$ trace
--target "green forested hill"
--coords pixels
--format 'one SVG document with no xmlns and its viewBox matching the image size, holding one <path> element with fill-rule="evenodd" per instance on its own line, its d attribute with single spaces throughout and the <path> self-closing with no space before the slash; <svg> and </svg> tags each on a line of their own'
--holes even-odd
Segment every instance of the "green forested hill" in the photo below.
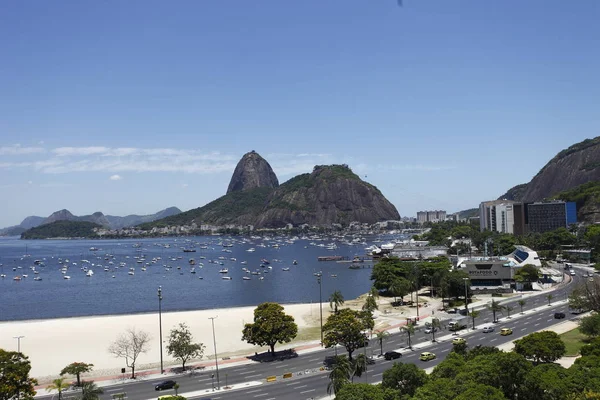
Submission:
<svg viewBox="0 0 600 400">
<path fill-rule="evenodd" d="M 91 222 L 81 221 L 70 221 L 63 220 L 43 225 L 29 229 L 21 234 L 21 239 L 39 239 L 60 238 L 64 237 L 73 238 L 92 238 L 97 236 L 93 229 L 98 228 L 102 228 L 102 226 Z"/>
</svg>

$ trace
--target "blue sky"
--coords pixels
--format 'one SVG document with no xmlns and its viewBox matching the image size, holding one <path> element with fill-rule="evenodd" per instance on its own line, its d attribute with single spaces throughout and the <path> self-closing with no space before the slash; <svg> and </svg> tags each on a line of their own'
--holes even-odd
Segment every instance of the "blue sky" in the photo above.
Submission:
<svg viewBox="0 0 600 400">
<path fill-rule="evenodd" d="M 569 145 L 600 134 L 600 23 L 600 3 L 596 0 L 561 1 L 555 0 L 404 0 L 401 8 L 395 0 L 315 0 L 89 1 L 22 1 L 5 3 L 0 13 L 0 184 L 4 200 L 0 209 L 0 227 L 16 224 L 29 215 L 45 216 L 64 207 L 78 215 L 99 211 L 113 215 L 152 213 L 173 205 L 185 210 L 201 206 L 224 194 L 236 163 L 244 153 L 254 149 L 269 161 L 282 183 L 298 173 L 310 172 L 315 164 L 347 163 L 362 177 L 378 187 L 405 217 L 425 209 L 443 209 L 450 212 L 477 206 L 480 201 L 496 198 L 513 185 L 530 180 L 549 159 Z"/>
</svg>

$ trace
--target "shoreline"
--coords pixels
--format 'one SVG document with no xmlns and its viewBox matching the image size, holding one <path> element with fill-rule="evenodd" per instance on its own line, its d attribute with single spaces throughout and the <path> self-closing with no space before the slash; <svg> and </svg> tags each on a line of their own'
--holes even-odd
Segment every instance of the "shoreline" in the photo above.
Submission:
<svg viewBox="0 0 600 400">
<path fill-rule="evenodd" d="M 150 335 L 148 352 L 140 354 L 135 371 L 158 368 L 160 364 L 159 312 L 147 313 L 73 317 L 35 320 L 5 321 L 0 322 L 0 348 L 11 351 L 17 351 L 17 340 L 13 337 L 24 336 L 20 341 L 22 353 L 29 357 L 31 364 L 30 376 L 37 378 L 40 384 L 48 383 L 57 376 L 62 368 L 75 361 L 95 364 L 92 373 L 84 375 L 89 378 L 119 374 L 126 361 L 113 357 L 106 349 L 128 328 L 145 331 Z M 210 318 L 216 316 L 214 327 L 219 358 L 249 355 L 266 351 L 268 347 L 257 347 L 241 340 L 243 325 L 253 321 L 253 312 L 257 305 L 239 307 L 161 312 L 164 366 L 168 368 L 180 365 L 165 352 L 170 330 L 180 323 L 186 323 L 193 336 L 193 341 L 206 345 L 203 358 L 189 361 L 189 365 L 214 360 L 213 347 L 213 335 Z M 296 347 L 319 341 L 320 331 L 319 303 L 295 303 L 281 304 L 286 314 L 293 316 L 298 328 L 298 336 L 289 343 L 275 345 L 277 350 Z M 376 329 L 384 329 L 404 321 L 408 315 L 414 313 L 414 309 L 390 306 L 391 299 L 381 297 L 378 301 L 381 310 L 376 313 Z M 362 304 L 365 294 L 355 299 L 347 300 L 343 307 L 359 309 Z M 332 311 L 327 300 L 322 303 L 323 323 Z"/>
</svg>

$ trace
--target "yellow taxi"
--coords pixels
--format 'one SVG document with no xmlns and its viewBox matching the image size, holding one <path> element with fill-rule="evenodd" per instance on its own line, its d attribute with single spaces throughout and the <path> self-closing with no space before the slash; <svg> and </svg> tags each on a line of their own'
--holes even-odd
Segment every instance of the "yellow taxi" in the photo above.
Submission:
<svg viewBox="0 0 600 400">
<path fill-rule="evenodd" d="M 466 343 L 466 340 L 463 338 L 456 338 L 452 340 L 452 343 L 453 345 L 464 344 Z"/>
<path fill-rule="evenodd" d="M 502 328 L 500 331 L 500 335 L 504 336 L 511 335 L 513 332 L 511 328 Z"/>
<path fill-rule="evenodd" d="M 422 354 L 421 352 L 419 359 L 422 361 L 427 361 L 432 360 L 436 358 L 436 356 L 434 353 L 428 352 L 423 352 Z"/>
</svg>

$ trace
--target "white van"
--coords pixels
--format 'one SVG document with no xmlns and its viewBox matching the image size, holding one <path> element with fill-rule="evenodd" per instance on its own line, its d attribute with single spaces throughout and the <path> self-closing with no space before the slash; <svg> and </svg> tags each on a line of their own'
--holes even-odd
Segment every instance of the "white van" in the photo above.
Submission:
<svg viewBox="0 0 600 400">
<path fill-rule="evenodd" d="M 489 333 L 494 331 L 494 327 L 492 326 L 484 326 L 483 329 L 483 333 Z"/>
</svg>

